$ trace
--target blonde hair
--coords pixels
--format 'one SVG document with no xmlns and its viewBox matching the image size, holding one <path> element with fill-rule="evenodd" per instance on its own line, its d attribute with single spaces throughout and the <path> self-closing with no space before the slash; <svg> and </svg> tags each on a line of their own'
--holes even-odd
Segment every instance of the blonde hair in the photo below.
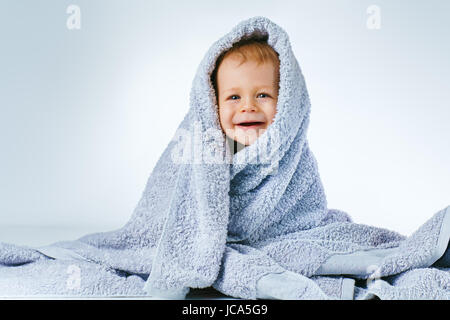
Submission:
<svg viewBox="0 0 450 320">
<path fill-rule="evenodd" d="M 277 70 L 277 84 L 279 80 L 279 62 L 278 53 L 267 43 L 266 38 L 256 39 L 258 38 L 252 38 L 248 39 L 245 39 L 235 43 L 233 45 L 230 49 L 224 52 L 217 58 L 214 70 L 211 74 L 211 82 L 215 91 L 216 100 L 218 96 L 217 79 L 217 72 L 220 65 L 225 58 L 231 55 L 239 56 L 241 59 L 239 66 L 247 61 L 253 61 L 257 62 L 257 65 L 263 64 L 267 62 L 272 62 Z"/>
</svg>

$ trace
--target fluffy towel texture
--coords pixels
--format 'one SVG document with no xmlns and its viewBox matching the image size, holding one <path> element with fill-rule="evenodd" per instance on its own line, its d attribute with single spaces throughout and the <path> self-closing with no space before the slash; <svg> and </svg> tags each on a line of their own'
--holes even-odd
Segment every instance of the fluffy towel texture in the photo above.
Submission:
<svg viewBox="0 0 450 320">
<path fill-rule="evenodd" d="M 375 296 L 383 298 L 432 298 L 449 299 L 448 245 L 450 232 L 450 206 L 439 211 L 414 234 L 407 238 L 393 231 L 354 223 L 344 211 L 328 209 L 316 161 L 308 145 L 306 136 L 310 112 L 310 102 L 304 79 L 285 31 L 266 17 L 253 17 L 240 23 L 211 46 L 201 62 L 192 85 L 189 110 L 151 173 L 141 198 L 128 222 L 120 229 L 108 232 L 90 234 L 73 241 L 61 241 L 45 247 L 33 248 L 0 243 L 0 296 L 27 295 L 150 295 L 169 298 L 184 298 L 191 288 L 202 288 L 211 286 L 229 296 L 249 299 L 264 298 L 291 299 L 367 299 Z M 230 150 L 219 124 L 216 98 L 210 79 L 217 57 L 239 40 L 248 37 L 264 38 L 280 56 L 280 87 L 275 121 L 253 144 L 234 154 Z"/>
</svg>

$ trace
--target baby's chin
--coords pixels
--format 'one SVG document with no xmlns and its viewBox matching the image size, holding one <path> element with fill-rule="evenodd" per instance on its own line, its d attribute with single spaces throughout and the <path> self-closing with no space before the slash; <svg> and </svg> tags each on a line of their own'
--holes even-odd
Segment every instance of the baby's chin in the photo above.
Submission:
<svg viewBox="0 0 450 320">
<path fill-rule="evenodd" d="M 235 129 L 231 135 L 228 135 L 229 138 L 245 146 L 248 146 L 254 143 L 258 137 L 262 135 L 265 131 L 267 129 L 253 129 L 243 130 L 239 128 Z"/>
</svg>

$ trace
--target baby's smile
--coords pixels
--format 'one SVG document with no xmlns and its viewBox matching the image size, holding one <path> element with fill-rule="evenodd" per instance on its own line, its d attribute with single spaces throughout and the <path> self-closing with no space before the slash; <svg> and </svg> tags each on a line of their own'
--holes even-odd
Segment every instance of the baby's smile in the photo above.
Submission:
<svg viewBox="0 0 450 320">
<path fill-rule="evenodd" d="M 254 130 L 259 129 L 267 123 L 265 122 L 267 121 L 254 118 L 255 119 L 247 119 L 240 121 L 239 121 L 234 125 L 238 128 L 242 130 L 247 130 L 252 129 Z"/>
</svg>

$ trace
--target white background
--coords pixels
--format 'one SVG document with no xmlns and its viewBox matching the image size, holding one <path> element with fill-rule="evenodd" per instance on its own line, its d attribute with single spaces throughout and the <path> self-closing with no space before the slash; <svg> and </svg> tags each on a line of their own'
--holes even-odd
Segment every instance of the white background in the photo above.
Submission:
<svg viewBox="0 0 450 320">
<path fill-rule="evenodd" d="M 188 109 L 190 87 L 198 65 L 209 47 L 239 22 L 257 15 L 266 16 L 286 30 L 306 81 L 312 105 L 309 139 L 311 148 L 317 159 L 329 206 L 349 213 L 356 222 L 383 227 L 409 235 L 435 213 L 450 204 L 450 92 L 449 1 L 431 1 L 232 1 L 8 1 L 0 3 L 0 195 L 0 241 L 33 244 L 76 238 L 88 232 L 107 231 L 121 227 L 127 222 L 140 197 L 150 173 Z M 81 8 L 81 30 L 69 30 L 65 24 L 69 16 L 65 11 L 73 3 Z M 366 24 L 370 15 L 365 11 L 370 5 L 377 5 L 381 11 L 380 30 L 370 30 Z"/>
</svg>

